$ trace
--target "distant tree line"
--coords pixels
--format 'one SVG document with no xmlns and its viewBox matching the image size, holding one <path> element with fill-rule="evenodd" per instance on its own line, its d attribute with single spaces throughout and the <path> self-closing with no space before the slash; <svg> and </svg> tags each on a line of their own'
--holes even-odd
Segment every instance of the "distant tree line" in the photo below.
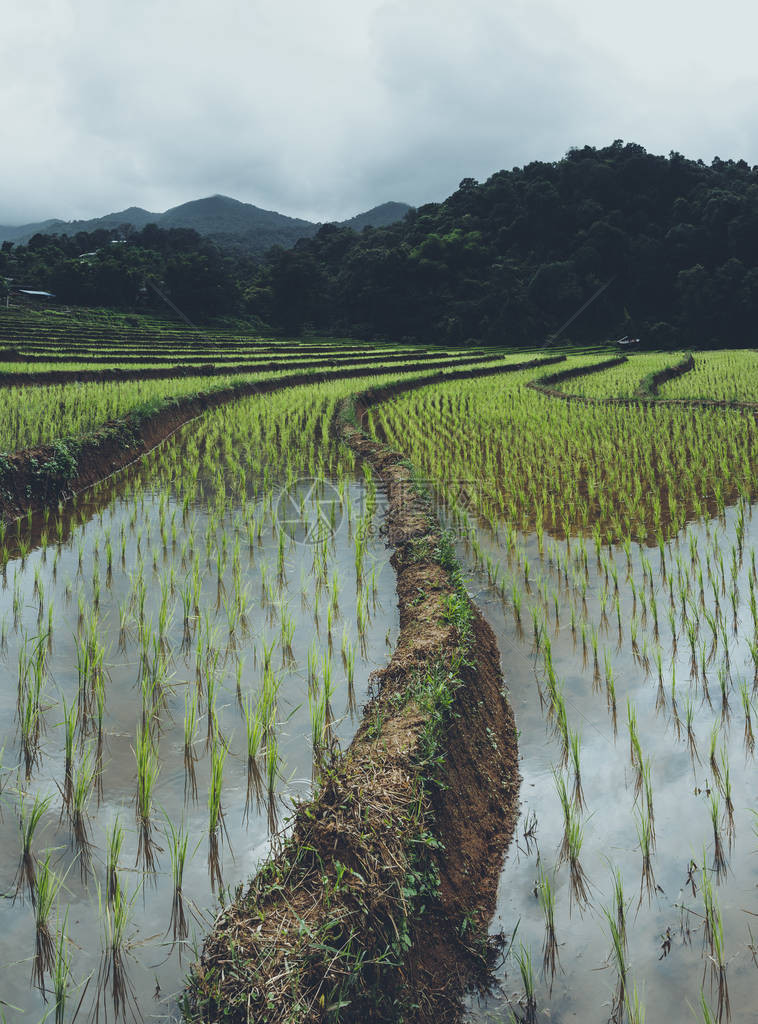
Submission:
<svg viewBox="0 0 758 1024">
<path fill-rule="evenodd" d="M 498 172 L 482 184 L 467 178 L 444 203 L 424 205 L 389 227 L 356 231 L 330 224 L 290 249 L 272 248 L 262 261 L 221 250 L 189 229 L 160 230 L 153 225 L 129 234 L 125 244 L 113 244 L 109 231 L 71 238 L 40 236 L 0 257 L 0 272 L 56 292 L 62 301 L 121 306 L 144 302 L 144 280 L 159 281 L 177 305 L 197 313 L 247 313 L 285 333 L 312 331 L 449 344 L 540 344 L 552 337 L 586 342 L 630 335 L 656 346 L 750 345 L 755 337 L 758 312 L 758 170 L 741 161 L 692 161 L 673 151 L 667 158 L 648 154 L 641 146 L 617 141 L 605 148 L 572 149 L 562 160 Z M 566 327 L 577 310 L 606 283 L 598 299 Z M 81 253 L 98 249 L 95 257 L 80 258 Z"/>
<path fill-rule="evenodd" d="M 12 279 L 12 286 L 41 289 L 55 293 L 57 301 L 68 304 L 121 308 L 160 307 L 163 303 L 152 284 L 169 296 L 182 309 L 194 314 L 214 315 L 240 311 L 243 306 L 241 280 L 254 274 L 254 263 L 243 257 L 229 255 L 191 229 L 161 229 L 154 225 L 148 225 L 141 230 L 120 229 L 99 229 L 91 233 L 81 232 L 73 236 L 36 234 L 25 246 L 4 242 L 0 248 L 0 278 Z"/>
</svg>

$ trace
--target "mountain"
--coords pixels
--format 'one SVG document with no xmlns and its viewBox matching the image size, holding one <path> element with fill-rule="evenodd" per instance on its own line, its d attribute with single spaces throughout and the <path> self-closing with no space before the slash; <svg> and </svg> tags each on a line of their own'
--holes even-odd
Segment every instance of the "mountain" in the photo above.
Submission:
<svg viewBox="0 0 758 1024">
<path fill-rule="evenodd" d="M 385 227 L 403 219 L 410 208 L 407 204 L 395 202 L 387 202 L 342 222 L 341 226 L 347 227 L 359 232 L 368 226 L 376 228 Z"/>
<path fill-rule="evenodd" d="M 71 236 L 81 232 L 91 232 L 101 229 L 116 229 L 128 224 L 138 230 L 152 222 L 163 228 L 190 228 L 226 247 L 261 255 L 275 244 L 290 249 L 299 238 L 312 238 L 322 225 L 302 219 L 293 218 L 224 196 L 216 195 L 185 203 L 161 213 L 154 213 L 135 206 L 91 220 L 66 221 L 55 219 L 17 226 L 0 226 L 0 240 L 23 244 L 36 234 L 62 234 Z M 366 226 L 383 227 L 403 218 L 411 207 L 403 203 L 387 202 L 340 224 L 359 232 Z"/>
</svg>

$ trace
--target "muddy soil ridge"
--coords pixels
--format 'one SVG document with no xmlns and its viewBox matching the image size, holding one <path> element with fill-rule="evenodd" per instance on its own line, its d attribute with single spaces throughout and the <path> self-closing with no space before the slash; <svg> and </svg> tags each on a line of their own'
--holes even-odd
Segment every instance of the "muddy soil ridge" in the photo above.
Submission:
<svg viewBox="0 0 758 1024">
<path fill-rule="evenodd" d="M 487 926 L 493 912 L 501 862 L 516 822 L 519 781 L 515 725 L 502 678 L 495 638 L 465 592 L 449 543 L 403 457 L 364 436 L 354 415 L 393 389 L 365 392 L 344 404 L 334 424 L 341 439 L 369 464 L 388 495 L 386 529 L 397 579 L 401 635 L 387 667 L 375 675 L 373 696 L 350 748 L 326 765 L 313 799 L 296 807 L 292 835 L 219 916 L 192 971 L 187 993 L 187 1018 L 192 1021 L 266 1022 L 397 1021 L 437 1024 L 459 1020 L 464 988 L 488 972 Z"/>
</svg>

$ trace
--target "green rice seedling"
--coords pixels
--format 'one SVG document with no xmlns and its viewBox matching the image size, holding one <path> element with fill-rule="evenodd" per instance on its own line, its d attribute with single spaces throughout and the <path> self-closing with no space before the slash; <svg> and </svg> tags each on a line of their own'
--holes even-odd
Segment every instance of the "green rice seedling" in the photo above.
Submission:
<svg viewBox="0 0 758 1024">
<path fill-rule="evenodd" d="M 511 591 L 511 596 L 514 618 L 518 627 L 520 627 L 521 623 L 522 594 L 515 579 L 513 580 Z"/>
<path fill-rule="evenodd" d="M 223 771 L 225 759 L 228 752 L 227 748 L 222 742 L 214 740 L 210 754 L 211 773 L 208 799 L 209 815 L 209 855 L 208 860 L 212 892 L 216 890 L 216 885 L 223 886 L 221 870 L 220 849 L 220 842 L 224 837 L 229 838 L 226 829 L 222 805 Z"/>
<path fill-rule="evenodd" d="M 630 740 L 630 760 L 635 776 L 634 799 L 637 800 L 643 788 L 644 758 L 639 738 L 636 710 L 630 699 L 627 697 L 627 721 Z"/>
<path fill-rule="evenodd" d="M 257 705 L 253 707 L 253 700 L 251 695 L 247 695 L 242 704 L 245 725 L 247 745 L 247 778 L 246 799 L 243 820 L 248 821 L 250 808 L 254 797 L 258 807 L 263 797 L 262 779 L 258 761 L 265 733 L 265 725 Z"/>
<path fill-rule="evenodd" d="M 645 1009 L 640 997 L 635 983 L 630 994 L 627 988 L 625 1000 L 625 1006 L 628 1024 L 645 1024 Z"/>
<path fill-rule="evenodd" d="M 534 605 L 530 608 L 532 619 L 534 644 L 537 651 L 539 651 L 541 646 L 542 628 L 540 610 L 537 605 Z"/>
<path fill-rule="evenodd" d="M 530 949 L 520 943 L 519 948 L 513 951 L 519 968 L 524 989 L 524 994 L 521 1000 L 522 1018 L 522 1024 L 536 1024 L 537 1016 L 537 1009 L 534 976 Z"/>
<path fill-rule="evenodd" d="M 320 768 L 324 760 L 327 743 L 328 724 L 327 713 L 326 688 L 320 685 L 317 690 L 308 693 L 308 701 L 311 724 L 311 737 L 313 756 L 313 780 L 317 778 Z"/>
<path fill-rule="evenodd" d="M 138 830 L 138 847 L 136 864 L 142 866 L 143 871 L 154 872 L 156 865 L 156 853 L 158 849 L 153 837 L 152 828 L 153 795 L 160 769 L 159 759 L 149 730 L 138 725 L 134 749 L 137 771 L 136 815 Z"/>
<path fill-rule="evenodd" d="M 718 677 L 722 696 L 721 711 L 721 717 L 724 722 L 728 722 L 730 717 L 729 694 L 729 680 L 725 665 L 722 665 L 718 671 Z"/>
<path fill-rule="evenodd" d="M 569 741 L 572 769 L 573 767 L 573 784 L 572 797 L 576 810 L 581 812 L 584 806 L 584 799 L 582 786 L 580 757 L 581 741 L 581 737 L 577 731 L 569 730 Z"/>
<path fill-rule="evenodd" d="M 681 739 L 681 720 L 679 714 L 676 693 L 676 675 L 675 668 L 672 667 L 672 676 L 670 694 L 670 704 L 672 719 L 677 740 Z"/>
<path fill-rule="evenodd" d="M 656 693 L 656 711 L 662 711 L 666 706 L 666 694 L 663 683 L 663 651 L 660 643 L 656 643 L 656 647 L 652 656 L 656 664 L 656 668 L 658 676 L 658 689 Z"/>
<path fill-rule="evenodd" d="M 697 743 L 694 728 L 694 709 L 692 701 L 689 695 L 685 698 L 685 719 L 687 734 L 687 740 L 693 771 L 695 770 L 695 762 L 701 763 L 697 750 Z"/>
<path fill-rule="evenodd" d="M 642 786 L 646 811 L 650 824 L 650 832 L 653 850 L 654 849 L 656 840 L 655 831 L 653 798 L 653 794 L 652 773 L 651 764 L 649 759 L 644 759 L 642 765 Z"/>
<path fill-rule="evenodd" d="M 620 928 L 617 913 L 617 908 L 609 909 L 603 906 L 602 910 L 608 930 L 611 943 L 610 957 L 615 967 L 617 980 L 612 1005 L 611 1020 L 620 1021 L 626 999 L 628 966 L 626 956 L 626 937 L 625 926 Z"/>
<path fill-rule="evenodd" d="M 289 613 L 288 609 L 284 607 L 281 613 L 281 629 L 280 634 L 282 653 L 284 660 L 292 661 L 294 657 L 292 646 L 296 625 L 295 621 Z M 331 618 L 328 612 L 329 624 L 329 630 L 331 636 Z M 329 613 L 332 607 L 329 606 Z"/>
<path fill-rule="evenodd" d="M 624 953 L 626 952 L 627 942 L 627 931 L 626 918 L 628 906 L 627 902 L 624 897 L 623 882 L 621 874 L 617 866 L 612 869 L 613 903 L 615 917 L 616 933 L 620 941 Z"/>
<path fill-rule="evenodd" d="M 709 764 L 715 785 L 720 789 L 722 786 L 721 772 L 716 753 L 721 725 L 720 719 L 716 719 L 713 724 L 710 735 L 709 758 Z"/>
<path fill-rule="evenodd" d="M 711 1009 L 705 997 L 703 989 L 701 987 L 700 996 L 700 1003 L 699 1005 L 703 1020 L 703 1024 L 719 1024 L 717 1016 Z"/>
<path fill-rule="evenodd" d="M 28 891 L 34 907 L 36 899 L 36 860 L 32 848 L 33 839 L 43 817 L 49 808 L 52 797 L 42 797 L 37 792 L 30 809 L 27 804 L 23 793 L 20 798 L 19 817 L 21 837 L 21 857 L 15 880 L 15 895 L 22 894 L 25 887 Z"/>
<path fill-rule="evenodd" d="M 656 889 L 656 884 L 652 864 L 652 859 L 654 844 L 652 825 L 646 807 L 642 807 L 636 812 L 635 821 L 642 861 L 640 892 L 638 907 L 642 904 L 643 892 L 647 893 L 649 904 Z"/>
<path fill-rule="evenodd" d="M 114 1020 L 125 1019 L 131 1015 L 137 1021 L 141 1015 L 135 994 L 129 984 L 126 958 L 130 945 L 128 934 L 136 892 L 129 896 L 119 877 L 113 901 L 104 901 L 98 884 L 98 909 L 103 928 L 101 961 L 96 983 L 97 991 L 94 1019 L 99 1020 L 101 1008 L 104 1019 L 108 1017 L 108 997 L 113 1008 Z"/>
<path fill-rule="evenodd" d="M 712 790 L 709 797 L 709 805 L 713 832 L 714 844 L 713 870 L 716 876 L 718 882 L 726 875 L 727 865 L 721 833 L 721 815 L 719 794 Z"/>
<path fill-rule="evenodd" d="M 74 775 L 70 812 L 73 845 L 79 857 L 80 871 L 82 879 L 86 879 L 90 869 L 92 848 L 89 836 L 89 823 L 87 810 L 96 771 L 96 767 L 90 747 L 84 749 Z"/>
<path fill-rule="evenodd" d="M 345 667 L 347 680 L 348 694 L 348 709 L 351 714 L 355 713 L 357 709 L 354 680 L 355 680 L 355 660 L 356 654 L 354 645 L 350 644 L 347 649 L 345 660 Z"/>
<path fill-rule="evenodd" d="M 551 992 L 556 969 L 560 962 L 555 927 L 555 894 L 550 880 L 544 870 L 540 860 L 538 860 L 538 894 L 545 921 L 545 937 L 543 945 L 543 973 L 549 984 L 549 991 Z"/>
<path fill-rule="evenodd" d="M 266 769 L 268 825 L 269 833 L 275 833 L 277 826 L 277 816 L 275 794 L 276 783 L 279 775 L 280 756 L 278 750 L 278 744 L 275 731 L 268 736 L 266 743 Z"/>
<path fill-rule="evenodd" d="M 185 777 L 184 788 L 185 802 L 189 794 L 193 800 L 197 799 L 198 792 L 197 788 L 195 743 L 197 739 L 198 695 L 196 690 L 189 688 L 185 692 L 184 735 L 184 759 Z"/>
<path fill-rule="evenodd" d="M 703 948 L 712 954 L 714 949 L 713 942 L 713 929 L 714 917 L 715 897 L 710 877 L 706 868 L 706 857 L 704 848 L 702 861 L 701 886 L 704 907 L 703 928 Z"/>
<path fill-rule="evenodd" d="M 58 930 L 54 951 L 54 957 L 51 972 L 52 992 L 54 1000 L 54 1024 L 64 1024 L 66 1013 L 66 1005 L 68 1000 L 69 984 L 71 976 L 71 957 L 67 932 L 67 912 L 62 924 Z"/>
<path fill-rule="evenodd" d="M 118 867 L 125 834 L 124 829 L 117 815 L 112 825 L 107 829 L 106 836 L 106 897 L 109 904 L 115 899 L 118 885 Z"/>
<path fill-rule="evenodd" d="M 242 694 L 241 683 L 244 660 L 237 658 L 235 665 L 235 678 L 236 682 L 235 691 L 238 704 L 241 709 L 243 700 Z"/>
<path fill-rule="evenodd" d="M 185 913 L 183 891 L 183 879 L 187 855 L 189 837 L 182 823 L 177 830 L 167 815 L 167 835 L 171 865 L 172 881 L 172 902 L 170 922 L 166 934 L 170 931 L 174 942 L 185 940 L 189 933 L 188 924 Z"/>
<path fill-rule="evenodd" d="M 734 807 L 732 797 L 732 789 L 731 778 L 728 755 L 726 748 L 722 746 L 720 758 L 721 768 L 721 791 L 724 798 L 727 824 L 727 834 L 730 848 L 733 842 L 735 834 L 734 811 Z"/>
<path fill-rule="evenodd" d="M 752 724 L 752 705 L 746 681 L 740 680 L 740 693 L 744 715 L 744 725 L 743 740 L 746 752 L 751 758 L 754 754 L 755 748 L 755 741 Z"/>
<path fill-rule="evenodd" d="M 307 653 L 307 679 L 309 690 L 311 690 L 316 686 L 318 679 L 319 647 L 317 642 L 314 638 Z M 347 642 L 346 634 L 343 634 L 342 652 L 343 660 L 346 660 Z"/>
<path fill-rule="evenodd" d="M 570 875 L 570 907 L 575 900 L 580 912 L 589 904 L 589 886 L 587 878 L 579 859 L 583 843 L 584 833 L 577 813 L 570 806 L 570 819 L 567 834 L 568 856 Z"/>
<path fill-rule="evenodd" d="M 567 711 L 564 697 L 557 685 L 551 692 L 551 706 L 555 730 L 561 741 L 561 750 L 559 766 L 562 770 L 568 764 L 570 740 L 570 730 L 568 724 Z"/>
<path fill-rule="evenodd" d="M 102 674 L 97 674 L 94 680 L 95 713 L 96 731 L 95 762 L 94 773 L 98 805 L 103 797 L 103 760 L 104 738 L 105 690 L 105 684 Z"/>
<path fill-rule="evenodd" d="M 35 952 L 32 964 L 32 984 L 40 988 L 46 999 L 44 974 L 54 971 L 56 955 L 56 945 L 50 930 L 50 916 L 64 878 L 58 877 L 50 866 L 50 852 L 40 863 L 36 878 L 35 921 Z"/>
<path fill-rule="evenodd" d="M 638 732 L 638 727 L 636 709 L 630 698 L 627 696 L 627 723 L 630 747 L 630 763 L 634 768 L 641 760 L 640 752 L 641 750 Z"/>
<path fill-rule="evenodd" d="M 704 941 L 708 948 L 707 956 L 711 966 L 712 986 L 715 980 L 717 991 L 717 1003 L 716 1018 L 720 1022 L 724 1019 L 729 1020 L 731 1013 L 727 976 L 727 960 L 722 917 L 717 898 L 706 872 L 703 868 L 703 895 L 705 915 L 704 932 Z"/>
<path fill-rule="evenodd" d="M 42 713 L 39 692 L 32 686 L 22 696 L 22 700 L 19 721 L 21 733 L 21 743 L 26 781 L 30 779 L 34 769 L 39 764 L 40 756 L 40 749 L 39 745 L 41 728 L 41 717 Z"/>
<path fill-rule="evenodd" d="M 604 653 L 604 664 L 606 691 L 606 695 L 609 708 L 610 706 L 610 695 L 613 691 L 615 694 L 614 676 L 613 669 L 610 657 L 610 653 L 606 650 Z"/>
<path fill-rule="evenodd" d="M 207 659 L 205 672 L 206 692 L 207 722 L 206 749 L 210 747 L 213 741 L 220 737 L 217 702 L 217 691 L 220 684 L 220 677 L 217 668 L 220 652 L 214 651 L 211 656 Z"/>
<path fill-rule="evenodd" d="M 569 859 L 569 835 L 571 823 L 573 819 L 573 809 L 564 778 L 559 772 L 553 769 L 553 776 L 563 816 L 564 830 L 562 840 L 558 852 L 558 865 Z"/>
</svg>

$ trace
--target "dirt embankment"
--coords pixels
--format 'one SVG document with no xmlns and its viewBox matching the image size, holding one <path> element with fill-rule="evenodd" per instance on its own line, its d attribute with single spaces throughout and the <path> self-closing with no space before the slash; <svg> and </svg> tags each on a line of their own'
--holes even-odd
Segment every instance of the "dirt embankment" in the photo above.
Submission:
<svg viewBox="0 0 758 1024">
<path fill-rule="evenodd" d="M 487 965 L 486 927 L 493 910 L 501 861 L 516 819 L 519 780 L 515 726 L 504 688 L 495 638 L 466 595 L 449 541 L 442 534 L 427 498 L 418 491 L 401 456 L 368 439 L 356 425 L 347 402 L 337 425 L 343 440 L 371 465 L 388 495 L 387 530 L 396 575 L 401 633 L 388 667 L 375 675 L 375 696 L 349 749 L 326 767 L 314 798 L 296 809 L 293 836 L 219 917 L 193 969 L 187 994 L 191 1021 L 329 1022 L 446 1022 L 458 1019 L 463 988 Z M 378 396 L 367 391 L 357 404 L 363 408 Z"/>
</svg>

